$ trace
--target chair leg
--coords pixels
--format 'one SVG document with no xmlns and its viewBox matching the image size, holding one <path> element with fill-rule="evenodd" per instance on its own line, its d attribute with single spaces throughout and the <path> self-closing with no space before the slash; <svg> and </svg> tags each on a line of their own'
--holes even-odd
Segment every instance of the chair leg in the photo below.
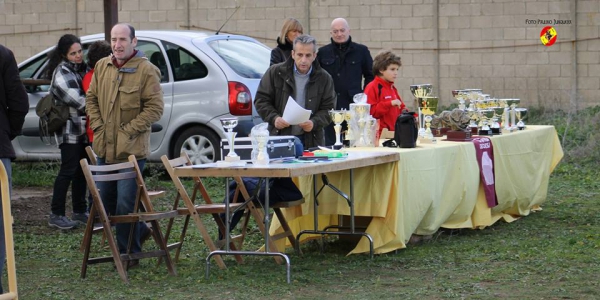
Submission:
<svg viewBox="0 0 600 300">
<path fill-rule="evenodd" d="M 296 248 L 296 245 L 297 241 L 287 221 L 280 208 L 275 208 L 273 209 L 284 231 L 285 236 L 287 236 L 287 237 L 290 242 L 290 243 L 294 249 L 298 249 L 300 248 Z M 301 251 L 300 249 L 300 253 L 301 255 Z"/>
<path fill-rule="evenodd" d="M 80 248 L 81 251 L 83 251 L 83 260 L 80 275 L 81 278 L 85 278 L 86 276 L 87 269 L 90 251 L 92 237 L 93 231 L 93 219 L 95 218 L 96 212 L 95 207 L 92 205 L 84 233 L 83 239 Z"/>
<path fill-rule="evenodd" d="M 170 252 L 164 239 L 161 231 L 160 226 L 157 220 L 151 221 L 153 229 L 153 237 L 155 241 L 159 247 L 163 252 L 163 256 L 161 258 L 164 256 L 168 271 L 170 275 L 176 276 L 177 274 L 172 260 L 170 254 Z"/>
<path fill-rule="evenodd" d="M 264 212 L 262 209 L 258 209 L 251 200 L 248 204 L 248 209 L 249 209 L 257 224 L 259 228 L 259 229 L 263 235 L 268 232 L 269 229 L 265 227 L 264 220 Z M 270 251 L 273 252 L 278 252 L 277 248 L 272 239 L 269 239 L 269 243 Z M 277 264 L 282 264 L 283 262 L 282 258 L 278 256 L 274 256 L 274 258 Z"/>
</svg>

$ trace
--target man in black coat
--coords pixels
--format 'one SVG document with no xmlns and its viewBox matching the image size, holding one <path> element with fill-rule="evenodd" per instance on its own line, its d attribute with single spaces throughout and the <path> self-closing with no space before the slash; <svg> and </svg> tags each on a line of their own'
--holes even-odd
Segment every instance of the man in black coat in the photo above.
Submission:
<svg viewBox="0 0 600 300">
<path fill-rule="evenodd" d="M 336 109 L 348 109 L 354 95 L 362 93 L 365 86 L 374 79 L 372 68 L 373 62 L 370 52 L 366 46 L 353 42 L 350 36 L 350 28 L 348 22 L 342 18 L 336 18 L 331 24 L 331 43 L 320 48 L 317 57 L 319 64 L 332 76 L 337 97 L 337 102 Z M 325 133 L 326 145 L 333 145 L 335 142 L 335 134 L 332 123 L 325 128 Z"/>
<path fill-rule="evenodd" d="M 6 169 L 9 181 L 9 187 L 11 184 L 11 177 L 12 173 L 11 164 L 11 160 L 16 158 L 14 150 L 11 141 L 21 132 L 25 117 L 29 109 L 28 96 L 20 79 L 18 68 L 14 55 L 10 50 L 2 45 L 0 45 L 0 160 Z M 0 204 L 0 274 L 2 274 L 6 255 L 2 207 Z M 0 294 L 3 292 L 2 287 L 0 282 Z M 11 201 L 8 199 L 1 199 L 4 201 Z"/>
</svg>

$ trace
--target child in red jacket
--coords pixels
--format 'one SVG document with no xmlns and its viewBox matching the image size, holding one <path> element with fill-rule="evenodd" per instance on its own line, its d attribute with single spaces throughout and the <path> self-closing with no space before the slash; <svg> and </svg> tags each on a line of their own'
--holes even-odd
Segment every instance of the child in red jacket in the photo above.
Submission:
<svg viewBox="0 0 600 300">
<path fill-rule="evenodd" d="M 371 105 L 370 110 L 370 114 L 380 122 L 379 129 L 380 134 L 384 127 L 391 131 L 394 131 L 396 119 L 406 107 L 393 84 L 398 74 L 398 70 L 401 65 L 401 58 L 390 51 L 385 51 L 378 54 L 373 61 L 373 72 L 375 76 L 374 80 L 367 85 L 364 92 L 367 96 L 367 102 Z"/>
</svg>

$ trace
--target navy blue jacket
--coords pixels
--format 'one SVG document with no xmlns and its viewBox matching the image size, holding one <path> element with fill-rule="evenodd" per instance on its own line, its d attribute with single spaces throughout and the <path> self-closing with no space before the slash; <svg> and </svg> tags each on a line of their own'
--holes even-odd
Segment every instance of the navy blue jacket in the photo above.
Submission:
<svg viewBox="0 0 600 300">
<path fill-rule="evenodd" d="M 6 158 L 15 159 L 15 154 L 11 140 L 21 133 L 25 117 L 29 109 L 28 95 L 20 79 L 18 69 L 14 55 L 8 48 L 0 45 L 0 158 Z"/>
<path fill-rule="evenodd" d="M 322 68 L 326 70 L 331 76 L 334 82 L 334 87 L 337 94 L 337 100 L 336 109 L 344 108 L 349 110 L 349 104 L 354 102 L 352 99 L 355 94 L 362 93 L 367 84 L 373 80 L 373 61 L 367 46 L 353 42 L 349 36 L 348 45 L 346 50 L 343 55 L 340 50 L 341 45 L 337 44 L 331 39 L 331 43 L 320 48 L 318 52 L 317 59 Z M 364 76 L 364 84 L 362 81 Z"/>
</svg>

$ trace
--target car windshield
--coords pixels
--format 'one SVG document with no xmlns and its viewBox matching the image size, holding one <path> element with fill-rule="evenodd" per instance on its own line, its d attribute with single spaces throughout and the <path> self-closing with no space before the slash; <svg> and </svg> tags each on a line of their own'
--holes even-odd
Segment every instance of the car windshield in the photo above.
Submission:
<svg viewBox="0 0 600 300">
<path fill-rule="evenodd" d="M 241 76 L 247 78 L 260 79 L 269 67 L 270 54 L 270 50 L 260 44 L 254 42 L 243 40 L 233 40 L 216 40 L 209 43 L 209 45 L 234 71 Z"/>
</svg>

